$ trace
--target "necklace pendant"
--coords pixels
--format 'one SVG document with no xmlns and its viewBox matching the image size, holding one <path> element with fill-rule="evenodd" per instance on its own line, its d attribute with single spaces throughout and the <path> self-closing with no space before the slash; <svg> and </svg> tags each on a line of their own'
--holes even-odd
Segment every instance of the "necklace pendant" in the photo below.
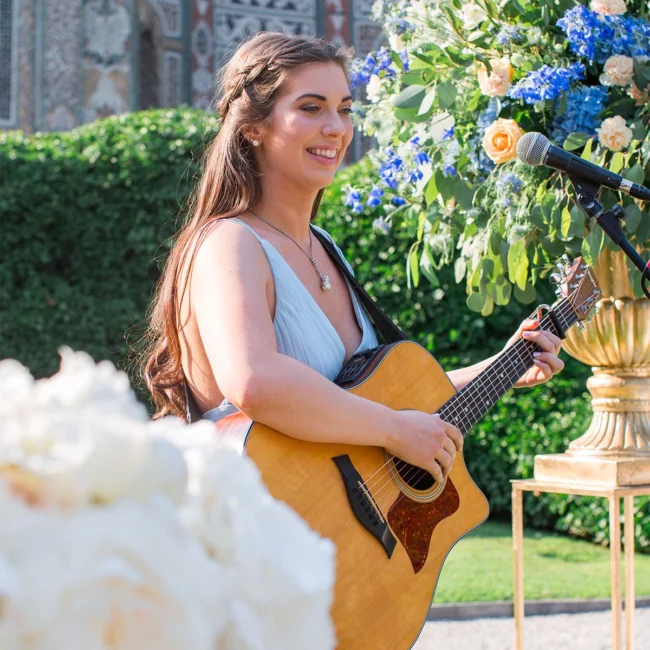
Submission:
<svg viewBox="0 0 650 650">
<path fill-rule="evenodd" d="M 327 291 L 331 289 L 331 285 L 329 281 L 329 277 L 327 275 L 323 275 L 322 277 L 321 275 L 321 287 L 323 291 Z"/>
</svg>

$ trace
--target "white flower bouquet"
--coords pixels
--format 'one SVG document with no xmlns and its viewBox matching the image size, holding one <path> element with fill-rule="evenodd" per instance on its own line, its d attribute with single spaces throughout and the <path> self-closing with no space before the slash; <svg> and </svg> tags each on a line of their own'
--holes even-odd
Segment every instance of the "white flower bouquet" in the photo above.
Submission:
<svg viewBox="0 0 650 650">
<path fill-rule="evenodd" d="M 334 579 L 334 544 L 314 533 L 288 506 L 271 498 L 252 462 L 217 441 L 212 424 L 205 421 L 189 426 L 174 417 L 152 422 L 131 391 L 126 375 L 105 361 L 96 365 L 88 355 L 61 348 L 62 370 L 50 379 L 35 381 L 24 367 L 13 359 L 0 362 L 0 646 L 7 650 L 254 650 L 329 649 L 336 645 L 330 614 Z"/>
</svg>

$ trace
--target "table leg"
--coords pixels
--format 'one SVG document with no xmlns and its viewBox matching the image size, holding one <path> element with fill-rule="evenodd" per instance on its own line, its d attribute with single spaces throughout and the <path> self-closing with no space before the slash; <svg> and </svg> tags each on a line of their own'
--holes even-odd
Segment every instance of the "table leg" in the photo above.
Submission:
<svg viewBox="0 0 650 650">
<path fill-rule="evenodd" d="M 513 486 L 512 493 L 512 515 L 513 537 L 514 565 L 514 611 L 515 633 L 515 650 L 523 650 L 524 593 L 523 556 L 523 492 Z"/>
<path fill-rule="evenodd" d="M 620 504 L 620 497 L 612 495 L 608 496 L 609 504 L 610 546 L 611 595 L 612 622 L 613 638 L 613 650 L 621 650 L 621 622 L 622 608 L 620 564 L 621 558 Z"/>
<path fill-rule="evenodd" d="M 624 525 L 626 585 L 625 591 L 626 595 L 625 610 L 626 650 L 634 650 L 634 632 L 635 598 L 634 563 L 634 496 L 624 496 Z"/>
</svg>

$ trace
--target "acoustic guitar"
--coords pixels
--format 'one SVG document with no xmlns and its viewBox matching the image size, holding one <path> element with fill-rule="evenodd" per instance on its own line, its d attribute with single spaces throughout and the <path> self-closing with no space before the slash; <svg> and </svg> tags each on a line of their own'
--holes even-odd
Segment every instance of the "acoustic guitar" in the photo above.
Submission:
<svg viewBox="0 0 650 650">
<path fill-rule="evenodd" d="M 300 441 L 236 413 L 221 420 L 215 425 L 221 434 L 233 438 L 256 464 L 271 494 L 294 508 L 312 528 L 337 544 L 336 585 L 332 610 L 339 650 L 407 650 L 416 642 L 426 620 L 443 563 L 456 541 L 488 518 L 488 502 L 469 475 L 461 451 L 456 456 L 451 470 L 439 484 L 429 473 L 392 456 L 380 447 Z M 344 389 L 397 410 L 412 409 L 435 414 L 458 427 L 464 436 L 534 363 L 532 353 L 540 348 L 535 343 L 521 339 L 506 350 L 470 383 L 458 392 L 435 358 L 416 342 L 402 341 L 360 352 L 351 358 L 335 381 Z M 557 263 L 561 271 L 550 278 L 558 283 L 557 294 L 562 297 L 552 308 L 546 305 L 536 311 L 540 328 L 564 338 L 564 332 L 576 322 L 585 320 L 601 293 L 591 269 L 578 257 L 571 265 L 565 256 L 565 264 Z"/>
</svg>

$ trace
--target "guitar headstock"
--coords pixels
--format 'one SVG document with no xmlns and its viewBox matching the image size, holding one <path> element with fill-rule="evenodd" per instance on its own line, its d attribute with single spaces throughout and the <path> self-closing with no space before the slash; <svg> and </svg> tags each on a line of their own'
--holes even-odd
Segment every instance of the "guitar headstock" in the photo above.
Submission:
<svg viewBox="0 0 650 650">
<path fill-rule="evenodd" d="M 575 312 L 578 321 L 586 320 L 595 305 L 602 296 L 602 291 L 599 286 L 593 270 L 585 263 L 582 257 L 577 257 L 571 263 L 566 253 L 562 258 L 562 262 L 557 263 L 558 272 L 551 274 L 550 281 L 558 286 L 555 291 L 557 296 L 567 298 Z"/>
</svg>

